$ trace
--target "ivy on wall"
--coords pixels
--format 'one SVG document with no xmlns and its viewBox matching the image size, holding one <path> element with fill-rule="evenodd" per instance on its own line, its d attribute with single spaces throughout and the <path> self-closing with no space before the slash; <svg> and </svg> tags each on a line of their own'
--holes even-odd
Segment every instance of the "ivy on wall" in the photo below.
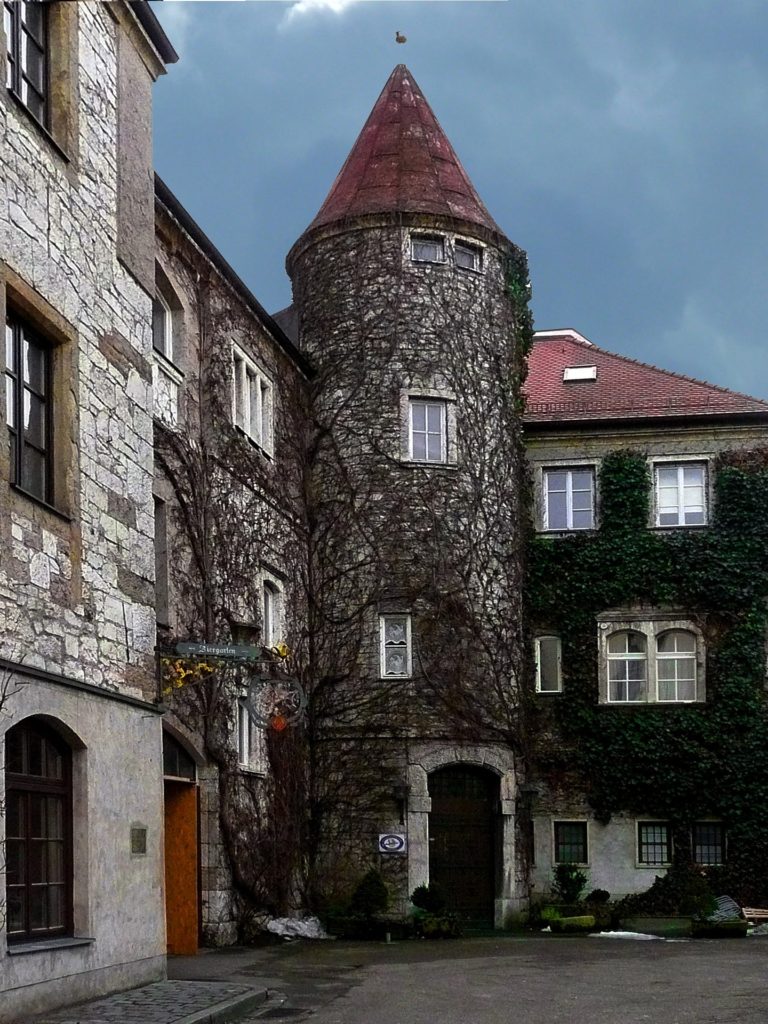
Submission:
<svg viewBox="0 0 768 1024">
<path fill-rule="evenodd" d="M 723 454 L 714 466 L 714 519 L 707 529 L 649 530 L 651 482 L 644 453 L 621 450 L 607 455 L 600 469 L 600 526 L 596 532 L 552 538 L 540 535 L 532 539 L 529 554 L 527 599 L 530 622 L 537 628 L 558 633 L 562 639 L 564 692 L 536 703 L 534 734 L 546 737 L 535 756 L 537 771 L 554 791 L 585 793 L 598 819 L 605 822 L 617 812 L 670 821 L 674 833 L 683 834 L 692 822 L 708 818 L 722 820 L 728 835 L 728 866 L 710 871 L 719 875 L 718 883 L 742 901 L 768 900 L 768 710 L 766 702 L 766 631 L 768 619 L 768 449 Z M 706 704 L 607 706 L 598 703 L 597 620 L 604 611 L 639 607 L 678 610 L 699 624 L 706 644 Z M 685 856 L 684 844 L 678 844 L 677 856 Z"/>
</svg>

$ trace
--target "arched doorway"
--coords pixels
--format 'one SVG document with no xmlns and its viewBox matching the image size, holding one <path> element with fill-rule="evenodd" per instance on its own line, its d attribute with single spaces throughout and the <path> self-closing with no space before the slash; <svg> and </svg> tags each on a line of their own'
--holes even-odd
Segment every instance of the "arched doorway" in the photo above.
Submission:
<svg viewBox="0 0 768 1024">
<path fill-rule="evenodd" d="M 498 776 L 486 769 L 466 764 L 455 764 L 435 771 L 429 775 L 428 788 L 432 809 L 429 815 L 429 878 L 444 890 L 450 910 L 479 925 L 493 925 L 499 841 L 498 812 L 500 789 Z"/>
<path fill-rule="evenodd" d="M 200 884 L 198 820 L 198 788 L 196 784 L 196 765 L 188 751 L 167 730 L 163 731 L 163 743 L 165 820 L 165 884 L 167 947 L 170 954 L 194 954 L 198 950 L 200 931 Z"/>
</svg>

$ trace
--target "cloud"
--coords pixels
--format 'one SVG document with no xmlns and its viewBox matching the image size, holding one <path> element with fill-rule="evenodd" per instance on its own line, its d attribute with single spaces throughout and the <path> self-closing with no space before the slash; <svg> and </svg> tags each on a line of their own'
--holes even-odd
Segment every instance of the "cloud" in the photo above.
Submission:
<svg viewBox="0 0 768 1024">
<path fill-rule="evenodd" d="M 287 25 L 304 15 L 326 10 L 338 15 L 353 4 L 362 0 L 294 0 L 282 21 L 282 25 Z"/>
</svg>

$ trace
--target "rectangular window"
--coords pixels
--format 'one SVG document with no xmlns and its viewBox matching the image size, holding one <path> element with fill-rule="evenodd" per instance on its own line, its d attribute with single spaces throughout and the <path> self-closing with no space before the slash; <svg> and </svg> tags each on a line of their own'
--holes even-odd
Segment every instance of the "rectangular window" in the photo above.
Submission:
<svg viewBox="0 0 768 1024">
<path fill-rule="evenodd" d="M 246 767 L 250 765 L 251 761 L 251 731 L 252 725 L 248 708 L 244 698 L 242 698 L 238 701 L 237 710 L 237 744 L 238 764 Z"/>
<path fill-rule="evenodd" d="M 470 270 L 479 271 L 482 269 L 482 249 L 465 243 L 456 242 L 455 247 L 455 262 L 457 267 Z"/>
<path fill-rule="evenodd" d="M 262 646 L 273 647 L 280 641 L 281 619 L 282 610 L 281 606 L 282 600 L 282 594 L 277 585 L 268 580 L 263 582 L 262 593 Z"/>
<path fill-rule="evenodd" d="M 271 381 L 265 375 L 236 345 L 233 349 L 233 419 L 236 425 L 252 440 L 269 455 L 273 453 L 273 390 Z"/>
<path fill-rule="evenodd" d="M 443 464 L 446 460 L 447 449 L 446 432 L 446 405 L 444 401 L 418 399 L 410 399 L 409 404 L 409 455 L 412 460 Z"/>
<path fill-rule="evenodd" d="M 9 312 L 6 321 L 5 373 L 6 403 L 6 419 L 9 437 L 11 482 L 29 494 L 48 503 L 52 503 L 51 466 L 52 444 L 52 417 L 51 398 L 52 348 L 27 324 Z"/>
<path fill-rule="evenodd" d="M 411 620 L 409 615 L 380 615 L 380 666 L 381 676 L 389 678 L 396 677 L 406 678 L 410 677 L 412 669 L 411 638 Z"/>
<path fill-rule="evenodd" d="M 412 260 L 419 262 L 425 262 L 440 263 L 444 262 L 444 240 L 440 237 L 415 235 L 411 237 Z"/>
<path fill-rule="evenodd" d="M 555 821 L 554 826 L 554 857 L 555 863 L 588 864 L 587 828 L 587 821 Z"/>
<path fill-rule="evenodd" d="M 667 463 L 659 463 L 654 466 L 656 526 L 693 526 L 706 524 L 706 464 L 699 462 L 687 462 L 679 464 Z"/>
<path fill-rule="evenodd" d="M 540 636 L 535 639 L 536 671 L 536 688 L 538 692 L 547 693 L 562 692 L 561 654 L 561 642 L 558 636 Z"/>
<path fill-rule="evenodd" d="M 706 866 L 720 865 L 725 863 L 725 834 L 722 824 L 714 822 L 704 822 L 694 824 L 692 832 L 694 862 L 699 865 Z"/>
<path fill-rule="evenodd" d="M 47 4 L 38 0 L 4 0 L 4 29 L 7 47 L 7 69 L 6 82 L 7 86 L 41 125 L 47 125 L 48 77 Z"/>
<path fill-rule="evenodd" d="M 594 483 L 594 469 L 590 467 L 545 469 L 543 474 L 544 510 L 544 530 L 567 530 L 590 529 L 594 527 L 595 490 Z"/>
<path fill-rule="evenodd" d="M 645 865 L 654 866 L 668 865 L 671 861 L 671 839 L 669 827 L 666 822 L 638 822 L 638 862 Z"/>
</svg>

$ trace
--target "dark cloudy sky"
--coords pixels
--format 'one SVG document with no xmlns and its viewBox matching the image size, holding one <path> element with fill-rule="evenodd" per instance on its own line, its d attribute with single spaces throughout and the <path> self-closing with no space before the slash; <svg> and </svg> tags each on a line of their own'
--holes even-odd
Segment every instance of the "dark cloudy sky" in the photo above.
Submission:
<svg viewBox="0 0 768 1024">
<path fill-rule="evenodd" d="M 155 87 L 155 166 L 169 185 L 270 312 L 291 301 L 284 255 L 314 216 L 395 63 L 407 63 L 495 220 L 529 253 L 537 328 L 574 327 L 600 346 L 759 396 L 768 397 L 765 326 L 768 265 L 768 8 L 765 0 L 522 0 L 439 2 L 340 0 L 168 0 L 153 5 L 182 58 Z M 395 29 L 407 35 L 407 45 L 394 44 Z"/>
</svg>

